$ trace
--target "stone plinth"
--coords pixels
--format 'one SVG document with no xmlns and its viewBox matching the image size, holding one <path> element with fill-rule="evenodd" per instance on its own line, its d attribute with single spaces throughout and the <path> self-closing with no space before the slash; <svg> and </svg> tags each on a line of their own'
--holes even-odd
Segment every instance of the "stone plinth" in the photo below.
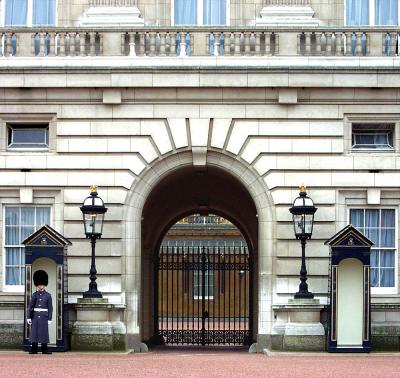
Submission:
<svg viewBox="0 0 400 378">
<path fill-rule="evenodd" d="M 260 18 L 256 18 L 256 26 L 311 26 L 315 27 L 319 26 L 319 20 L 314 18 L 313 19 L 314 11 L 309 5 L 300 6 L 292 5 L 268 5 L 263 8 L 260 13 Z"/>
<path fill-rule="evenodd" d="M 125 350 L 125 339 L 126 329 L 124 323 L 122 322 L 125 306 L 120 306 L 108 303 L 108 300 L 104 298 L 95 298 L 91 299 L 83 298 L 79 298 L 75 306 L 77 317 L 72 329 L 71 346 L 72 350 L 104 350 L 108 351 L 119 350 Z"/>
<path fill-rule="evenodd" d="M 276 321 L 272 329 L 272 349 L 288 351 L 322 351 L 326 349 L 326 340 L 325 331 L 320 321 L 320 313 L 324 306 L 320 304 L 319 299 L 289 299 L 288 304 L 272 306 L 276 316 Z"/>
</svg>

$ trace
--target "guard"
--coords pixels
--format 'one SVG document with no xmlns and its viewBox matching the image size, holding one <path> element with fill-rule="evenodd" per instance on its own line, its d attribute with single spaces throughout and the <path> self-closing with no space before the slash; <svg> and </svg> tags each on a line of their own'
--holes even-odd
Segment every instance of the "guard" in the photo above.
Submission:
<svg viewBox="0 0 400 378">
<path fill-rule="evenodd" d="M 51 324 L 52 318 L 52 299 L 50 294 L 44 289 L 48 284 L 48 276 L 46 272 L 42 270 L 39 270 L 34 273 L 33 278 L 34 284 L 37 288 L 37 290 L 32 296 L 27 313 L 28 315 L 27 323 L 31 326 L 30 339 L 32 346 L 30 354 L 38 354 L 38 343 L 41 343 L 42 354 L 52 354 L 48 349 L 49 336 L 48 325 Z"/>
</svg>

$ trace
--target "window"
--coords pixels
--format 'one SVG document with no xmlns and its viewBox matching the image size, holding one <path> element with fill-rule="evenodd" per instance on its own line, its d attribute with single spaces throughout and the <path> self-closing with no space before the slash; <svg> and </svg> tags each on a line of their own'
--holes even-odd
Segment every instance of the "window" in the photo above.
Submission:
<svg viewBox="0 0 400 378">
<path fill-rule="evenodd" d="M 373 123 L 369 124 L 352 124 L 352 149 L 364 149 L 387 150 L 394 150 L 394 140 L 393 136 L 394 132 L 394 124 L 376 124 Z"/>
<path fill-rule="evenodd" d="M 13 124 L 8 126 L 8 145 L 7 143 L 9 149 L 48 149 L 49 145 L 49 124 Z"/>
<path fill-rule="evenodd" d="M 202 288 L 203 280 L 203 275 L 202 271 L 193 271 L 193 291 L 194 299 L 203 299 L 203 292 Z M 204 299 L 213 299 L 214 295 L 214 272 L 206 269 L 205 274 L 205 288 Z"/>
<path fill-rule="evenodd" d="M 395 209 L 350 209 L 350 223 L 371 240 L 374 244 L 371 249 L 371 286 L 375 288 L 395 288 L 396 280 L 395 281 L 396 261 L 396 230 Z"/>
<path fill-rule="evenodd" d="M 6 286 L 17 286 L 24 285 L 25 267 L 25 262 L 24 247 L 21 242 L 40 227 L 45 224 L 50 224 L 50 207 L 5 207 L 4 251 L 5 261 L 5 278 L 4 282 Z"/>
<path fill-rule="evenodd" d="M 229 0 L 174 0 L 173 18 L 175 25 L 227 25 L 227 19 Z"/>
<path fill-rule="evenodd" d="M 56 25 L 56 0 L 5 0 L 5 26 L 27 26 L 50 25 Z"/>
<path fill-rule="evenodd" d="M 398 0 L 346 0 L 346 25 L 350 26 L 365 25 L 398 25 L 399 13 Z"/>
</svg>

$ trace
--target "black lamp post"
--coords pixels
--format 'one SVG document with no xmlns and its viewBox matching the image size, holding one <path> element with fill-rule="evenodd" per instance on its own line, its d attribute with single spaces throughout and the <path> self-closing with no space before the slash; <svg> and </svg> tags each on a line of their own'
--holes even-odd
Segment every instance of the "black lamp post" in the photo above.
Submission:
<svg viewBox="0 0 400 378">
<path fill-rule="evenodd" d="M 98 195 L 96 186 L 92 186 L 90 196 L 85 199 L 80 209 L 82 212 L 86 238 L 90 238 L 91 242 L 91 250 L 92 248 L 91 260 L 90 277 L 89 290 L 83 293 L 83 298 L 102 298 L 102 294 L 97 290 L 96 275 L 97 273 L 95 261 L 95 248 L 96 240 L 102 236 L 102 232 L 104 217 L 107 210 L 102 199 Z"/>
<path fill-rule="evenodd" d="M 313 229 L 314 215 L 317 209 L 314 204 L 311 198 L 307 196 L 305 185 L 301 185 L 299 196 L 294 200 L 293 205 L 289 210 L 291 212 L 293 219 L 294 230 L 296 238 L 301 240 L 302 254 L 302 258 L 300 274 L 300 280 L 299 291 L 293 296 L 296 298 L 312 298 L 314 297 L 313 293 L 308 291 L 307 276 L 307 272 L 305 262 L 305 250 L 306 240 L 311 238 Z"/>
</svg>

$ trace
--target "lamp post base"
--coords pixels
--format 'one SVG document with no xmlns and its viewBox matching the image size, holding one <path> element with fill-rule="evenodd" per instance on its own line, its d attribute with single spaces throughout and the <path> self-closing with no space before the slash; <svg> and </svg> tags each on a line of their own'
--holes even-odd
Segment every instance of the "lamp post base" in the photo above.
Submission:
<svg viewBox="0 0 400 378">
<path fill-rule="evenodd" d="M 294 296 L 295 299 L 312 299 L 314 298 L 314 294 L 311 292 L 305 291 L 307 292 L 300 292 L 300 291 L 294 294 Z"/>
<path fill-rule="evenodd" d="M 83 298 L 103 298 L 102 293 L 98 291 L 89 291 L 91 290 L 84 292 L 83 294 Z"/>
</svg>

